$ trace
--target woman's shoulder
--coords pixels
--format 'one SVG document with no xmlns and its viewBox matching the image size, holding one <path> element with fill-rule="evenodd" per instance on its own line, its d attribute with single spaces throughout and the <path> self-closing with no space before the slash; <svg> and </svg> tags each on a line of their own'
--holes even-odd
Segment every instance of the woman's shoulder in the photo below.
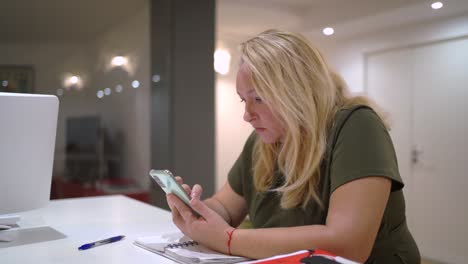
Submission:
<svg viewBox="0 0 468 264">
<path fill-rule="evenodd" d="M 347 116 L 352 114 L 363 115 L 376 114 L 374 110 L 369 106 L 365 105 L 353 105 L 351 106 L 346 106 L 340 109 L 337 113 L 337 118 L 340 116 Z"/>
<path fill-rule="evenodd" d="M 369 126 L 376 126 L 385 130 L 387 130 L 383 121 L 376 111 L 370 107 L 365 105 L 352 105 L 354 106 L 345 107 L 339 110 L 335 117 L 335 125 L 339 127 L 346 126 L 349 128 L 357 128 L 361 127 L 361 128 Z"/>
</svg>

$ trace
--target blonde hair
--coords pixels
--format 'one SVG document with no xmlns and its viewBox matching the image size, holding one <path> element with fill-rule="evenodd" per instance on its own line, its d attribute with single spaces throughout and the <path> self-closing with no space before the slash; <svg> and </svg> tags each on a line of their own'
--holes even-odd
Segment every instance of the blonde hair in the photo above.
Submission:
<svg viewBox="0 0 468 264">
<path fill-rule="evenodd" d="M 274 172 L 276 166 L 285 177 L 282 185 L 273 190 L 281 194 L 281 208 L 305 207 L 312 199 L 322 206 L 317 188 L 320 178 L 320 166 L 326 150 L 328 133 L 336 113 L 344 107 L 360 104 L 365 105 L 373 105 L 366 97 L 350 97 L 347 93 L 347 87 L 342 78 L 330 69 L 320 52 L 307 41 L 302 35 L 275 30 L 268 30 L 248 40 L 241 44 L 241 60 L 251 72 L 253 85 L 256 92 L 266 103 L 270 109 L 286 129 L 285 134 L 281 143 L 267 144 L 257 140 L 254 147 L 253 158 L 254 185 L 258 191 L 267 191 L 273 186 Z"/>
</svg>

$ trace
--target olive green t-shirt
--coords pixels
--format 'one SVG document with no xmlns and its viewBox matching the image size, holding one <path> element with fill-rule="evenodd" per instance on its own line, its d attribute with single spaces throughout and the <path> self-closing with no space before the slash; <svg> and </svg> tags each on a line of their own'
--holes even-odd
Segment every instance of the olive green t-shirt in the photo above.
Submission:
<svg viewBox="0 0 468 264">
<path fill-rule="evenodd" d="M 321 165 L 321 179 L 318 185 L 319 195 L 324 205 L 323 209 L 314 201 L 310 202 L 305 209 L 300 208 L 284 209 L 280 208 L 280 195 L 274 191 L 260 192 L 256 191 L 253 182 L 252 163 L 253 147 L 257 138 L 254 133 L 249 137 L 239 158 L 229 172 L 228 181 L 233 190 L 246 200 L 248 207 L 248 212 L 254 228 L 285 227 L 307 225 L 324 225 L 326 220 L 330 195 L 338 188 L 344 184 L 357 179 L 370 176 L 379 176 L 388 178 L 392 180 L 392 189 L 371 255 L 366 263 L 420 263 L 420 256 L 416 244 L 407 227 L 405 213 L 405 203 L 402 190 L 404 185 L 400 177 L 394 148 L 389 134 L 383 123 L 374 111 L 369 108 L 361 106 L 356 106 L 338 111 L 328 138 L 327 151 Z M 272 189 L 281 185 L 283 181 L 282 173 L 276 172 Z"/>
</svg>

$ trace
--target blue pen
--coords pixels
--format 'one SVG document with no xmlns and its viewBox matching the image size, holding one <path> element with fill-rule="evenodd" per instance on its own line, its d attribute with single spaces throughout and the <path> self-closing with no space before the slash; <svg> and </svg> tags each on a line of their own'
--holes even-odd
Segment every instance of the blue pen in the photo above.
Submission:
<svg viewBox="0 0 468 264">
<path fill-rule="evenodd" d="M 94 242 L 88 243 L 83 245 L 78 248 L 80 250 L 84 250 L 92 248 L 98 246 L 110 243 L 116 242 L 121 240 L 126 236 L 121 235 L 120 236 L 116 236 L 102 240 L 101 240 Z"/>
</svg>

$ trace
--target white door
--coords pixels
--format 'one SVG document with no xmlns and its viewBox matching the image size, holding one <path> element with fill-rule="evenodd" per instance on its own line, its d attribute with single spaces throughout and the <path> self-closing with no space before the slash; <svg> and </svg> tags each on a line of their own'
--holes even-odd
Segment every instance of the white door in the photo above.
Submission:
<svg viewBox="0 0 468 264">
<path fill-rule="evenodd" d="M 468 39 L 459 39 L 439 43 L 369 55 L 367 59 L 367 87 L 369 94 L 393 116 L 394 129 L 391 133 L 399 156 L 400 171 L 409 188 L 405 190 L 410 228 L 424 257 L 448 263 L 465 263 L 468 258 L 468 49 Z"/>
<path fill-rule="evenodd" d="M 413 172 L 416 210 L 415 215 L 419 221 L 415 232 L 422 251 L 430 257 L 446 260 L 450 263 L 467 263 L 468 257 L 468 137 L 468 39 L 446 42 L 414 49 L 414 69 L 413 85 L 415 93 L 414 102 L 414 115 L 413 144 L 415 155 L 415 162 L 413 166 Z"/>
</svg>

